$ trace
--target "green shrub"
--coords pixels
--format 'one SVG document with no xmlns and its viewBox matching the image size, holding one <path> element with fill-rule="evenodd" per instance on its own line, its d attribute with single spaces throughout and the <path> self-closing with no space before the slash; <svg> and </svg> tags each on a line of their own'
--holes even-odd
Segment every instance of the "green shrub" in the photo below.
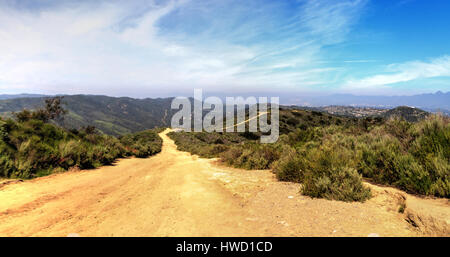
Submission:
<svg viewBox="0 0 450 257">
<path fill-rule="evenodd" d="M 442 156 L 448 160 L 446 161 L 450 161 L 450 125 L 449 121 L 442 116 L 438 115 L 433 115 L 419 123 L 414 126 L 414 135 L 416 138 L 412 145 L 411 152 L 419 159 L 423 161 L 425 160 L 427 155 L 430 154 L 437 156 L 438 155 Z"/>
<path fill-rule="evenodd" d="M 359 137 L 359 156 L 361 160 L 358 166 L 358 170 L 366 177 L 370 178 L 379 183 L 392 185 L 407 191 L 416 193 L 446 197 L 450 197 L 449 191 L 450 169 L 449 155 L 450 153 L 450 130 L 448 119 L 437 115 L 433 115 L 417 123 L 410 123 L 402 120 L 392 119 L 382 126 L 370 132 L 372 134 Z"/>
<path fill-rule="evenodd" d="M 320 173 L 316 173 L 312 171 L 307 172 L 303 182 L 302 193 L 312 197 L 324 198 L 332 200 L 349 201 L 359 201 L 363 202 L 371 197 L 370 189 L 363 186 L 361 175 L 353 168 L 342 166 L 344 167 L 332 167 L 327 169 Z"/>
<path fill-rule="evenodd" d="M 285 146 L 283 150 L 281 155 L 282 157 L 274 163 L 273 173 L 274 172 L 279 180 L 284 181 L 288 181 L 300 183 L 304 180 L 303 172 L 299 170 L 300 166 L 300 159 L 297 154 L 296 150 L 289 146 Z"/>
<path fill-rule="evenodd" d="M 299 169 L 303 174 L 303 194 L 315 197 L 345 201 L 364 201 L 370 197 L 370 190 L 362 185 L 362 179 L 361 175 L 357 173 L 355 167 L 357 160 L 353 151 L 340 145 L 338 142 L 330 141 L 312 149 L 301 149 L 301 153 L 299 165 Z"/>
<path fill-rule="evenodd" d="M 233 165 L 236 160 L 242 155 L 243 151 L 240 147 L 232 147 L 227 150 L 220 155 L 222 161 L 228 164 L 229 165 Z"/>
<path fill-rule="evenodd" d="M 139 158 L 145 158 L 160 152 L 162 145 L 162 140 L 155 131 L 151 130 L 147 130 L 133 134 L 122 137 L 120 141 L 125 147 L 127 149 L 129 154 L 133 155 Z"/>
<path fill-rule="evenodd" d="M 69 169 L 69 168 L 78 164 L 79 164 L 80 158 L 80 153 L 83 149 L 80 146 L 81 141 L 73 140 L 68 140 L 70 141 L 65 141 L 60 143 L 59 146 L 60 159 L 59 160 L 59 166 L 65 169 Z"/>
<path fill-rule="evenodd" d="M 104 165 L 111 165 L 117 158 L 133 155 L 139 157 L 146 157 L 161 151 L 162 140 L 157 134 L 156 130 L 150 130 L 126 136 L 123 143 L 114 137 L 100 134 L 68 131 L 49 123 L 43 121 L 30 118 L 15 122 L 11 120 L 0 120 L 0 176 L 4 177 L 21 178 L 30 178 L 47 175 L 51 173 L 55 170 L 66 170 L 72 167 L 77 166 L 81 169 L 95 168 Z M 27 112 L 23 112 L 20 116 Z"/>
<path fill-rule="evenodd" d="M 290 113 L 282 110 L 280 117 L 280 138 L 276 144 L 260 145 L 252 134 L 238 133 L 173 133 L 169 134 L 174 140 L 180 150 L 187 151 L 205 157 L 220 157 L 223 162 L 231 166 L 249 169 L 263 169 L 272 168 L 279 180 L 303 183 L 303 193 L 316 197 L 349 201 L 363 201 L 369 197 L 369 191 L 362 186 L 360 175 L 374 182 L 394 186 L 409 192 L 450 198 L 450 133 L 449 118 L 441 115 L 432 115 L 415 123 L 396 118 L 387 120 L 378 117 L 361 119 L 333 118 L 324 114 L 306 112 L 300 116 L 295 112 Z"/>
<path fill-rule="evenodd" d="M 276 145 L 264 145 L 252 143 L 244 147 L 242 146 L 235 146 L 220 154 L 222 161 L 232 166 L 240 168 L 249 169 L 268 169 L 271 167 L 272 163 L 279 159 L 279 151 Z"/>
<path fill-rule="evenodd" d="M 360 156 L 361 160 L 358 167 L 359 172 L 365 176 L 373 179 L 377 182 L 391 184 L 399 179 L 399 175 L 398 168 L 403 168 L 399 162 L 397 157 L 403 154 L 407 154 L 401 152 L 401 146 L 398 140 L 389 136 L 385 136 L 376 139 L 372 143 L 368 144 L 362 141 L 360 142 L 359 147 L 361 150 Z"/>
<path fill-rule="evenodd" d="M 283 156 L 274 166 L 274 171 L 280 180 L 290 181 L 302 183 L 302 193 L 310 196 L 345 201 L 364 201 L 370 197 L 370 190 L 362 185 L 362 178 L 352 166 L 355 162 L 353 152 L 346 149 L 331 141 L 320 146 L 308 143 L 304 145 L 296 152 L 292 149 L 285 149 Z"/>
</svg>

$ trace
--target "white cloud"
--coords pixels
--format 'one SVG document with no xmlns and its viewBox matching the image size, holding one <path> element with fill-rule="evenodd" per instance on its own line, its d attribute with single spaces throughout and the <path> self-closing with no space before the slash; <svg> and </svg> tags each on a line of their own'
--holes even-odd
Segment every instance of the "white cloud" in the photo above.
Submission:
<svg viewBox="0 0 450 257">
<path fill-rule="evenodd" d="M 386 73 L 355 80 L 350 80 L 343 86 L 346 88 L 370 88 L 411 81 L 419 79 L 439 77 L 450 77 L 450 56 L 443 56 L 433 59 L 429 62 L 417 61 L 413 61 L 402 63 L 388 65 L 385 69 Z"/>
<path fill-rule="evenodd" d="M 325 44 L 341 42 L 349 32 L 351 27 L 356 21 L 355 17 L 358 17 L 361 11 L 361 7 L 365 5 L 366 0 L 358 0 L 354 1 L 308 1 L 300 16 L 300 24 L 310 29 L 310 33 L 324 41 Z"/>
<path fill-rule="evenodd" d="M 376 62 L 376 60 L 345 60 L 344 63 L 367 63 Z"/>
<path fill-rule="evenodd" d="M 330 2 L 306 1 L 295 11 L 295 15 L 286 19 L 277 3 L 267 7 L 256 4 L 248 6 L 239 2 L 226 2 L 230 8 L 224 12 L 220 2 L 194 2 L 173 0 L 162 4 L 157 1 L 131 5 L 122 2 L 102 2 L 94 5 L 87 2 L 33 11 L 26 11 L 0 5 L 0 90 L 8 92 L 21 91 L 49 93 L 89 93 L 140 96 L 153 96 L 165 92 L 174 92 L 195 87 L 205 87 L 212 90 L 222 89 L 226 86 L 235 89 L 267 88 L 274 90 L 278 87 L 294 89 L 327 82 L 326 73 L 336 69 L 319 64 L 322 46 L 342 42 L 357 18 L 366 1 L 352 0 Z M 185 14 L 193 18 L 201 14 L 205 22 L 193 25 L 203 28 L 199 33 L 193 32 L 189 26 L 183 26 L 188 20 L 180 20 L 172 29 L 161 26 L 163 19 L 176 12 L 193 12 Z"/>
</svg>

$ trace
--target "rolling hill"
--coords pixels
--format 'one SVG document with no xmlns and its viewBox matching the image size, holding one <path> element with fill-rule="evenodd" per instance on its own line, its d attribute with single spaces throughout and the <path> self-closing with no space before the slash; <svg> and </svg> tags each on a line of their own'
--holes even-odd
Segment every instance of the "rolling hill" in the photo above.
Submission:
<svg viewBox="0 0 450 257">
<path fill-rule="evenodd" d="M 21 98 L 33 98 L 40 97 L 44 97 L 47 95 L 37 94 L 0 94 L 0 100 L 12 99 Z"/>
<path fill-rule="evenodd" d="M 67 128 L 79 128 L 84 126 L 93 125 L 104 133 L 112 135 L 121 135 L 158 127 L 169 126 L 172 113 L 170 106 L 172 98 L 142 99 L 136 99 L 125 97 L 118 98 L 105 96 L 91 95 L 73 95 L 69 96 L 65 96 L 63 101 L 69 111 L 64 120 L 59 124 Z M 0 116 L 11 116 L 11 112 L 16 112 L 25 109 L 35 109 L 43 104 L 45 98 L 42 97 L 38 98 L 21 98 L 4 100 L 0 101 Z"/>
<path fill-rule="evenodd" d="M 64 97 L 63 102 L 69 111 L 64 120 L 58 123 L 64 127 L 77 129 L 87 126 L 94 126 L 105 134 L 117 136 L 159 127 L 169 127 L 172 115 L 177 111 L 171 109 L 171 102 L 173 98 L 137 99 L 126 97 L 113 97 L 97 95 L 69 95 Z M 388 118 L 392 116 L 400 116 L 409 121 L 416 121 L 426 116 L 428 113 L 417 108 L 403 106 L 392 109 L 376 109 L 367 111 L 366 108 L 338 106 L 332 107 L 310 107 L 282 106 L 280 121 L 280 132 L 290 131 L 294 128 L 312 124 L 319 125 L 326 125 L 343 122 L 348 122 L 350 118 L 379 117 Z M 0 100 L 0 116 L 11 116 L 12 112 L 16 112 L 26 109 L 35 109 L 42 106 L 46 97 L 26 97 Z"/>
<path fill-rule="evenodd" d="M 423 119 L 429 115 L 431 114 L 427 112 L 420 109 L 406 106 L 400 106 L 395 108 L 388 110 L 381 115 L 386 118 L 395 117 L 393 116 L 401 117 L 406 120 L 411 122 L 415 122 L 420 120 Z"/>
</svg>

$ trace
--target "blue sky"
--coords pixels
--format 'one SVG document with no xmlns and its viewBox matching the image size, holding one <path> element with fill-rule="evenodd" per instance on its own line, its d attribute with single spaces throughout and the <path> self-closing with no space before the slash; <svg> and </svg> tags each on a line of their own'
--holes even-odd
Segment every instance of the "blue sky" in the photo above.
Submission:
<svg viewBox="0 0 450 257">
<path fill-rule="evenodd" d="M 450 90 L 450 0 L 363 0 L 235 1 L 180 0 L 168 1 L 23 1 L 0 0 L 0 93 L 93 94 L 139 97 L 171 96 L 192 93 L 192 88 L 201 88 L 208 93 L 287 95 L 345 93 L 372 95 L 403 95 Z"/>
</svg>

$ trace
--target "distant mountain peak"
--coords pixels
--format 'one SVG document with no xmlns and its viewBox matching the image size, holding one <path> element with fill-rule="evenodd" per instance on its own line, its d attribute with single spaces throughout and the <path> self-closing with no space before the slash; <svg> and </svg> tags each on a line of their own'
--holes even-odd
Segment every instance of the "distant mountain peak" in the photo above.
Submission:
<svg viewBox="0 0 450 257">
<path fill-rule="evenodd" d="M 33 98 L 44 97 L 48 95 L 38 94 L 32 94 L 22 93 L 20 94 L 0 94 L 0 100 L 12 99 L 23 98 Z"/>
</svg>

